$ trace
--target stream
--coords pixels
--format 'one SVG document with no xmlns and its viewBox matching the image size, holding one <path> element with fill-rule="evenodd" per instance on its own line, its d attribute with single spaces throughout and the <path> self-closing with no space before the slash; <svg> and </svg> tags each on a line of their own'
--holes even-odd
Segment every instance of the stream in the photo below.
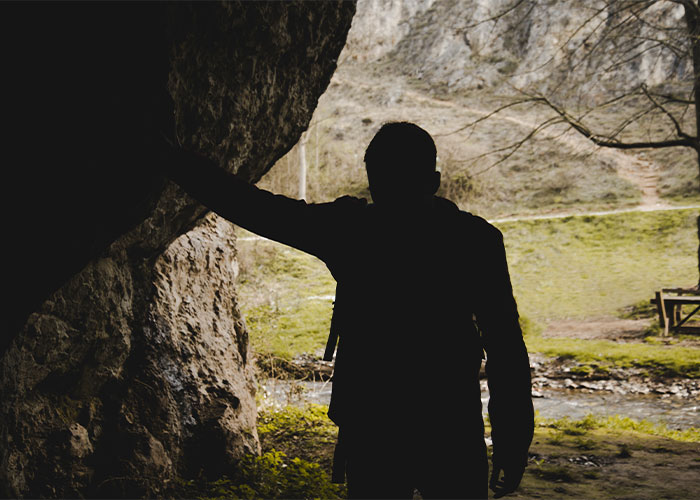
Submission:
<svg viewBox="0 0 700 500">
<path fill-rule="evenodd" d="M 547 418 L 560 418 L 568 416 L 573 419 L 579 419 L 589 414 L 600 416 L 620 415 L 638 420 L 643 419 L 658 423 L 662 423 L 674 429 L 700 428 L 700 400 L 696 398 L 687 398 L 674 396 L 653 394 L 622 394 L 605 391 L 589 392 L 567 389 L 539 389 L 533 399 L 534 406 L 540 417 Z M 270 379 L 261 385 L 259 391 L 267 405 L 275 406 L 298 405 L 313 403 L 326 405 L 330 402 L 331 383 L 327 382 L 295 381 Z M 489 394 L 482 385 L 482 402 L 485 413 Z"/>
</svg>

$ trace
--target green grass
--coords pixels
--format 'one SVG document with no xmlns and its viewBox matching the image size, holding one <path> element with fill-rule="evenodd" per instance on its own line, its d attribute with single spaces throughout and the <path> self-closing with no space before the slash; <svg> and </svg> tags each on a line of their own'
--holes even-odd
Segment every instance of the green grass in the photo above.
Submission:
<svg viewBox="0 0 700 500">
<path fill-rule="evenodd" d="M 651 345 L 644 343 L 619 343 L 603 340 L 584 340 L 565 338 L 545 338 L 538 336 L 528 336 L 525 341 L 529 352 L 539 352 L 548 356 L 569 358 L 584 363 L 608 363 L 618 367 L 638 367 L 647 369 L 650 373 L 667 376 L 677 376 L 693 378 L 700 378 L 700 348 L 672 346 Z"/>
<path fill-rule="evenodd" d="M 250 334 L 252 347 L 255 352 L 289 359 L 301 353 L 312 353 L 324 346 L 329 331 L 332 308 L 332 301 L 326 297 L 335 294 L 335 282 L 323 263 L 314 257 L 272 241 L 241 241 L 238 246 L 242 272 L 239 277 L 239 285 L 242 308 Z M 240 231 L 241 235 L 250 237 L 250 233 Z"/>
<path fill-rule="evenodd" d="M 281 409 L 275 409 L 260 411 L 258 421 L 258 432 L 263 450 L 279 450 L 290 456 L 299 457 L 305 460 L 318 462 L 325 470 L 330 470 L 332 465 L 333 447 L 337 438 L 337 427 L 327 416 L 328 406 L 322 405 L 309 404 L 303 407 L 288 406 Z"/>
<path fill-rule="evenodd" d="M 697 282 L 697 231 L 695 221 L 698 210 L 678 210 L 655 212 L 635 212 L 601 216 L 576 216 L 568 218 L 496 223 L 504 235 L 513 287 L 521 312 L 534 320 L 549 318 L 581 318 L 595 316 L 617 316 L 621 308 L 652 298 L 655 290 L 672 286 L 689 286 Z"/>
<path fill-rule="evenodd" d="M 555 429 L 563 434 L 571 436 L 584 436 L 590 431 L 598 429 L 617 432 L 632 431 L 646 435 L 663 437 L 683 442 L 700 443 L 700 428 L 691 428 L 682 430 L 672 429 L 665 425 L 644 420 L 638 420 L 618 415 L 600 417 L 590 414 L 579 420 L 573 420 L 566 417 L 559 419 L 547 419 L 536 416 L 536 426 L 541 427 Z"/>
<path fill-rule="evenodd" d="M 224 476 L 213 481 L 202 478 L 194 480 L 179 480 L 169 496 L 176 498 L 196 498 L 204 500 L 248 499 L 257 499 L 322 498 L 335 499 L 346 498 L 346 488 L 342 485 L 332 484 L 328 473 L 317 463 L 296 457 L 288 457 L 284 452 L 269 450 L 258 456 L 249 455 L 240 460 L 230 477 Z"/>
<path fill-rule="evenodd" d="M 264 305 L 245 310 L 247 324 L 251 333 L 251 338 L 253 349 L 258 352 L 271 353 L 284 359 L 290 359 L 301 353 L 313 353 L 324 345 L 329 331 L 332 307 L 329 301 L 316 299 L 289 305 L 284 305 L 280 308 Z"/>
</svg>

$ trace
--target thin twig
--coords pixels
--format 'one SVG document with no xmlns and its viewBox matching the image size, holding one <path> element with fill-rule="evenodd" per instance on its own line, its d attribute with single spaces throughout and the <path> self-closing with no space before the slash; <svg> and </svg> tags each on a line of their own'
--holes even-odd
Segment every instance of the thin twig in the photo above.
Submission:
<svg viewBox="0 0 700 500">
<path fill-rule="evenodd" d="M 539 124 L 528 133 L 525 137 L 520 140 L 498 149 L 487 152 L 465 160 L 465 162 L 473 162 L 479 159 L 505 151 L 508 151 L 508 153 L 492 164 L 485 168 L 473 174 L 474 175 L 479 175 L 491 169 L 504 162 L 508 159 L 540 131 L 548 127 L 563 122 L 557 117 L 552 117 Z"/>
<path fill-rule="evenodd" d="M 647 90 L 646 85 L 642 85 L 642 90 L 646 96 L 652 103 L 655 107 L 662 111 L 669 119 L 673 124 L 676 130 L 676 134 L 680 137 L 688 139 L 691 139 L 691 136 L 683 131 L 680 124 L 676 119 L 664 106 L 659 103 L 649 94 Z"/>
<path fill-rule="evenodd" d="M 473 127 L 479 123 L 486 120 L 500 112 L 511 107 L 529 102 L 532 100 L 528 98 L 529 99 L 520 100 L 509 103 L 502 106 L 498 108 L 459 128 L 450 132 L 439 134 L 433 134 L 433 137 L 443 137 L 455 134 L 463 131 L 469 128 Z"/>
<path fill-rule="evenodd" d="M 514 4 L 507 8 L 503 11 L 489 18 L 484 19 L 480 20 L 473 24 L 467 26 L 458 31 L 459 34 L 464 31 L 492 21 L 496 21 L 505 16 L 516 9 L 527 0 L 517 0 Z"/>
</svg>

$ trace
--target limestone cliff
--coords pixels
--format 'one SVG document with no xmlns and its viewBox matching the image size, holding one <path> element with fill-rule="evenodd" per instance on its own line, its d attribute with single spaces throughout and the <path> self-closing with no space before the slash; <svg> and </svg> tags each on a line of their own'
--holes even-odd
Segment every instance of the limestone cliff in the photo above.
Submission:
<svg viewBox="0 0 700 500">
<path fill-rule="evenodd" d="M 217 474 L 243 453 L 257 450 L 254 393 L 246 330 L 237 308 L 235 288 L 235 240 L 229 224 L 212 216 L 175 186 L 152 174 L 153 130 L 177 130 L 178 139 L 253 182 L 298 140 L 333 72 L 354 11 L 352 2 L 233 3 L 2 5 L 0 29 L 4 60 L 3 158 L 13 189 L 4 199 L 11 266 L 5 284 L 11 295 L 3 316 L 3 353 L 0 362 L 0 494 L 15 496 L 132 496 L 161 494 L 175 475 Z"/>
<path fill-rule="evenodd" d="M 677 3 L 666 1 L 650 2 L 651 6 L 638 9 L 637 17 L 616 11 L 622 3 L 584 0 L 359 0 L 355 18 L 341 60 L 379 61 L 436 89 L 449 92 L 472 89 L 490 88 L 502 92 L 512 92 L 511 86 L 549 92 L 556 88 L 576 93 L 578 97 L 609 93 L 622 88 L 631 88 L 643 83 L 653 86 L 691 78 L 689 59 L 685 54 L 683 7 Z M 571 81 L 570 87 L 561 88 L 563 79 Z M 623 35 L 608 38 L 612 30 Z"/>
</svg>

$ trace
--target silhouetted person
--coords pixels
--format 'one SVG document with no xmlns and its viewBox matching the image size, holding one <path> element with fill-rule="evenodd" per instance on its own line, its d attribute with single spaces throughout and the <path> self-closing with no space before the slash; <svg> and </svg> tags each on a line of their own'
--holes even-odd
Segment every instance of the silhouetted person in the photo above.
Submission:
<svg viewBox="0 0 700 500">
<path fill-rule="evenodd" d="M 491 486 L 499 496 L 516 489 L 522 477 L 533 432 L 530 370 L 511 287 L 501 233 L 483 219 L 459 210 L 453 202 L 434 196 L 440 184 L 435 145 L 429 134 L 412 123 L 384 124 L 368 146 L 365 159 L 373 203 L 347 196 L 330 203 L 312 204 L 263 191 L 223 171 L 206 159 L 184 152 L 174 153 L 167 163 L 168 175 L 196 198 L 222 216 L 251 231 L 315 255 L 325 263 L 338 283 L 328 354 L 334 350 L 334 336 L 339 336 L 329 416 L 340 428 L 334 463 L 334 480 L 347 473 L 349 496 L 357 498 L 412 498 L 414 487 L 426 498 L 487 498 L 488 470 L 482 413 L 479 373 L 484 351 L 490 392 L 489 410 L 494 450 Z"/>
</svg>

